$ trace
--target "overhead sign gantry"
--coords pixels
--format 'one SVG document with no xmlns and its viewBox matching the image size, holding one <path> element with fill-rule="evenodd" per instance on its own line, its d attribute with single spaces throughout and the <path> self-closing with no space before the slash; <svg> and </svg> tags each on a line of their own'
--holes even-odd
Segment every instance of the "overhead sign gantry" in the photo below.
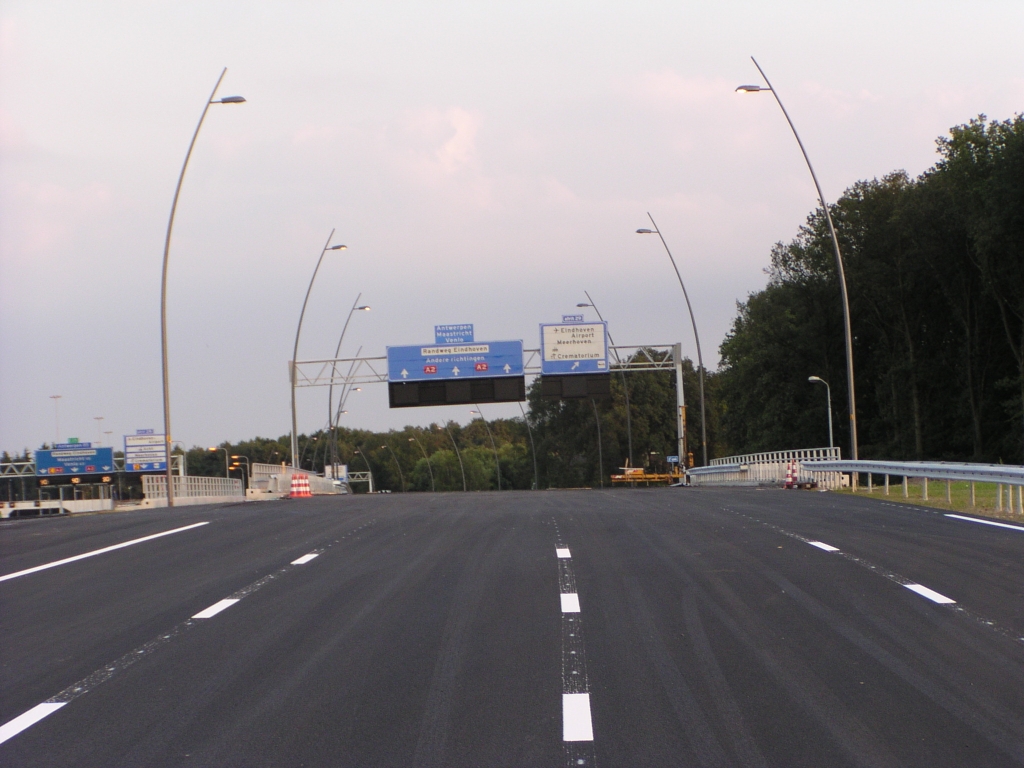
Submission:
<svg viewBox="0 0 1024 768">
<path fill-rule="evenodd" d="M 607 326 L 605 322 L 582 322 L 582 316 L 563 316 L 563 324 L 540 324 L 541 346 L 541 396 L 545 399 L 573 399 L 577 398 L 610 399 L 610 367 L 608 359 Z"/>
</svg>

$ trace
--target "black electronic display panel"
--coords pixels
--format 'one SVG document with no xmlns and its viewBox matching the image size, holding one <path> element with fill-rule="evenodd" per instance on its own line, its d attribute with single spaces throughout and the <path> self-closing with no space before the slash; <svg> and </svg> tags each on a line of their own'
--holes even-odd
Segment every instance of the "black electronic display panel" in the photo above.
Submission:
<svg viewBox="0 0 1024 768">
<path fill-rule="evenodd" d="M 495 403 L 525 401 L 526 397 L 525 380 L 524 376 L 466 379 L 451 379 L 436 381 L 389 382 L 389 405 L 392 408 Z"/>
<path fill-rule="evenodd" d="M 579 399 L 610 400 L 611 396 L 610 387 L 610 373 L 600 374 L 545 375 L 541 376 L 541 397 L 546 400 Z"/>
</svg>

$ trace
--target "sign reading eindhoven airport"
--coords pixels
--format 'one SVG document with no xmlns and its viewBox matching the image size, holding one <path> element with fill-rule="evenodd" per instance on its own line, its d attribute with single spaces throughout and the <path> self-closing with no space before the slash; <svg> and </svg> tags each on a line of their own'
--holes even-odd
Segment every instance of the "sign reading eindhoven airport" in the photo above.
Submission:
<svg viewBox="0 0 1024 768">
<path fill-rule="evenodd" d="M 459 344 L 436 344 L 432 346 L 405 346 L 387 347 L 388 376 L 389 382 L 429 381 L 524 376 L 522 341 L 497 341 Z"/>
<path fill-rule="evenodd" d="M 36 474 L 41 476 L 62 475 L 95 474 L 113 471 L 113 449 L 100 447 L 93 448 L 90 443 L 69 443 L 65 444 L 56 444 L 52 450 L 41 450 L 35 451 Z"/>
<path fill-rule="evenodd" d="M 541 375 L 566 374 L 608 373 L 607 324 L 603 322 L 589 323 L 576 322 L 559 324 L 541 324 Z"/>
<path fill-rule="evenodd" d="M 157 472 L 166 471 L 167 464 L 165 434 L 154 434 L 154 430 L 137 430 L 135 435 L 124 435 L 125 452 L 125 472 Z"/>
</svg>

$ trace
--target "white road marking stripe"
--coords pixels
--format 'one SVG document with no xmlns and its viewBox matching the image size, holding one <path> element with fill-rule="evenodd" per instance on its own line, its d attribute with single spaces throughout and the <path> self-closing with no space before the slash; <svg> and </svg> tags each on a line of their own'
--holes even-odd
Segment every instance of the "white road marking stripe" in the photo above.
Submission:
<svg viewBox="0 0 1024 768">
<path fill-rule="evenodd" d="M 0 743 L 4 742 L 66 705 L 63 703 L 43 702 L 1 726 L 0 727 Z"/>
<path fill-rule="evenodd" d="M 578 741 L 593 741 L 593 734 L 589 693 L 571 693 L 562 695 L 563 707 L 563 741 L 571 742 Z"/>
<path fill-rule="evenodd" d="M 317 557 L 319 553 L 311 553 L 303 556 L 291 562 L 291 565 L 300 565 L 305 564 Z"/>
<path fill-rule="evenodd" d="M 556 554 L 558 558 L 571 558 L 570 550 L 567 548 L 556 548 Z"/>
<path fill-rule="evenodd" d="M 808 544 L 823 550 L 827 552 L 835 552 L 839 551 L 839 549 L 828 544 L 818 541 L 807 541 Z"/>
<path fill-rule="evenodd" d="M 1011 529 L 1024 532 L 1024 527 L 1020 526 L 969 517 L 948 513 L 944 515 L 948 517 L 971 522 Z"/>
<path fill-rule="evenodd" d="M 580 605 L 578 595 L 577 593 L 564 593 L 560 595 L 561 601 L 561 609 L 562 613 L 580 613 Z"/>
<path fill-rule="evenodd" d="M 78 555 L 20 571 L 0 576 L 0 582 L 37 572 L 109 552 L 176 533 L 207 525 L 208 521 L 194 524 L 132 540 Z"/>
<path fill-rule="evenodd" d="M 904 584 L 905 587 L 937 603 L 944 604 L 954 604 L 956 601 L 932 590 L 920 584 Z"/>
<path fill-rule="evenodd" d="M 215 615 L 240 601 L 237 599 L 226 598 L 214 604 L 191 617 L 194 619 L 205 619 L 210 618 Z"/>
</svg>

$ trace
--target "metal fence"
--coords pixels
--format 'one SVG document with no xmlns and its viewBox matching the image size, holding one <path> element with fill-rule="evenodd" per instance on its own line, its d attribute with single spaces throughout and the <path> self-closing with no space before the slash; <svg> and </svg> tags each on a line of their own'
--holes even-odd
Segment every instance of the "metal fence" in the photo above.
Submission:
<svg viewBox="0 0 1024 768">
<path fill-rule="evenodd" d="M 1009 511 L 1013 512 L 1015 505 L 1018 513 L 1024 513 L 1024 466 L 945 462 L 918 462 L 856 460 L 806 460 L 801 463 L 801 473 L 808 473 L 813 477 L 829 475 L 836 473 L 849 473 L 855 477 L 853 485 L 855 490 L 860 483 L 856 476 L 866 475 L 868 493 L 874 490 L 874 476 L 882 476 L 885 495 L 889 493 L 890 477 L 901 477 L 903 497 L 909 497 L 908 478 L 922 478 L 922 498 L 928 500 L 928 480 L 946 481 L 946 500 L 951 501 L 951 483 L 955 481 L 971 483 L 971 505 L 975 505 L 975 484 L 980 482 L 997 484 L 997 509 L 1003 510 L 1004 489 Z"/>
<path fill-rule="evenodd" d="M 175 498 L 245 497 L 241 480 L 232 478 L 189 476 L 173 476 Z M 143 480 L 143 491 L 147 499 L 167 499 L 166 477 L 161 475 L 144 475 Z"/>
<path fill-rule="evenodd" d="M 841 456 L 839 447 L 829 448 L 815 448 L 756 453 L 713 459 L 707 467 L 691 468 L 687 472 L 691 485 L 699 486 L 718 485 L 745 486 L 772 486 L 785 484 L 787 472 L 794 463 L 798 469 L 802 461 L 838 460 Z M 839 488 L 842 482 L 842 475 L 840 471 L 819 472 L 817 478 L 808 473 L 798 476 L 800 482 L 817 481 L 822 487 Z"/>
</svg>

